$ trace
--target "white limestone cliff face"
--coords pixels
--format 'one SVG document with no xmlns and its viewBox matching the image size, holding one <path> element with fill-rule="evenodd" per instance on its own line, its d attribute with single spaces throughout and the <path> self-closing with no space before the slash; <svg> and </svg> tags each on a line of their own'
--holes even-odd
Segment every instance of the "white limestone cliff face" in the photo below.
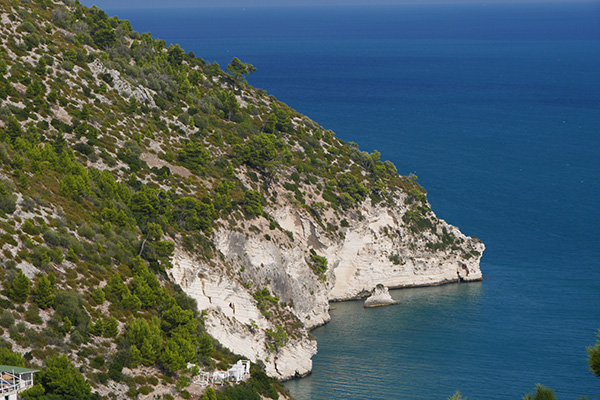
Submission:
<svg viewBox="0 0 600 400">
<path fill-rule="evenodd" d="M 312 356 L 317 353 L 316 342 L 310 338 L 307 331 L 302 328 L 298 330 L 296 337 L 290 338 L 289 342 L 276 353 L 270 351 L 266 345 L 268 338 L 266 334 L 268 329 L 276 329 L 275 325 L 262 314 L 250 292 L 239 281 L 217 266 L 212 267 L 193 258 L 188 254 L 178 249 L 173 261 L 174 267 L 169 271 L 172 279 L 179 284 L 186 293 L 197 301 L 199 309 L 206 310 L 205 326 L 208 333 L 226 347 L 254 362 L 263 361 L 268 374 L 282 379 L 309 374 L 312 368 Z"/>
<path fill-rule="evenodd" d="M 361 210 L 363 219 L 352 225 L 346 230 L 345 239 L 336 246 L 331 246 L 326 249 L 327 258 L 334 261 L 335 267 L 332 272 L 332 284 L 329 291 L 329 299 L 333 301 L 350 299 L 365 296 L 378 284 L 391 288 L 434 285 L 460 281 L 475 281 L 483 278 L 478 264 L 485 245 L 478 240 L 466 237 L 456 228 L 439 219 L 436 232 L 441 233 L 444 229 L 461 242 L 460 247 L 467 252 L 476 251 L 475 255 L 467 258 L 463 251 L 457 251 L 450 248 L 434 251 L 427 247 L 427 243 L 440 243 L 440 238 L 430 232 L 415 234 L 402 220 L 406 207 L 391 208 L 374 206 L 366 201 Z M 389 259 L 397 256 L 397 265 Z"/>
<path fill-rule="evenodd" d="M 260 217 L 231 226 L 223 224 L 213 233 L 213 242 L 219 255 L 211 264 L 194 259 L 178 249 L 171 272 L 172 278 L 191 296 L 197 300 L 200 309 L 207 310 L 206 327 L 208 332 L 225 346 L 253 361 L 262 360 L 269 375 L 284 379 L 307 374 L 312 368 L 311 358 L 316 352 L 316 344 L 307 331 L 329 321 L 329 302 L 359 298 L 369 295 L 378 284 L 391 288 L 432 285 L 461 281 L 474 281 L 483 278 L 478 264 L 485 246 L 477 239 L 466 237 L 456 228 L 437 218 L 429 211 L 427 215 L 434 222 L 429 229 L 419 230 L 404 222 L 403 217 L 411 208 L 402 192 L 396 193 L 394 206 L 372 205 L 368 199 L 356 209 L 343 215 L 332 209 L 323 210 L 322 221 L 339 221 L 344 218 L 348 223 L 336 233 L 329 232 L 305 210 L 286 200 L 285 192 L 281 190 L 279 205 L 266 210 L 282 229 L 270 229 L 270 221 Z M 261 312 L 252 294 L 265 288 L 279 298 L 283 314 L 267 319 Z M 289 342 L 273 351 L 268 349 L 267 330 L 273 330 L 282 325 L 290 337 Z M 311 267 L 311 250 L 327 259 L 329 267 L 324 277 L 317 276 Z"/>
</svg>

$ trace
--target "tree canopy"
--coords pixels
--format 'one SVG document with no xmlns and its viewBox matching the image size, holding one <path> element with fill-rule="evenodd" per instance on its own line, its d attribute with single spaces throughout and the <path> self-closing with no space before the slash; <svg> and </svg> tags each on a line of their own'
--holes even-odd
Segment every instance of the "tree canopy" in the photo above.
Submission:
<svg viewBox="0 0 600 400">
<path fill-rule="evenodd" d="M 78 399 L 83 400 L 90 399 L 91 395 L 91 389 L 90 385 L 83 376 L 69 360 L 65 354 L 47 359 L 45 365 L 45 370 L 39 373 L 39 377 L 40 381 L 47 393 L 60 395 L 67 399 Z"/>
<path fill-rule="evenodd" d="M 252 73 L 256 72 L 256 68 L 251 64 L 242 62 L 235 56 L 232 61 L 226 68 L 227 71 L 232 74 L 234 79 L 234 83 L 239 87 L 240 82 L 245 82 L 245 77 Z"/>
<path fill-rule="evenodd" d="M 597 342 L 594 345 L 587 348 L 588 356 L 589 367 L 596 377 L 600 377 L 600 329 L 596 334 L 598 338 Z"/>
</svg>

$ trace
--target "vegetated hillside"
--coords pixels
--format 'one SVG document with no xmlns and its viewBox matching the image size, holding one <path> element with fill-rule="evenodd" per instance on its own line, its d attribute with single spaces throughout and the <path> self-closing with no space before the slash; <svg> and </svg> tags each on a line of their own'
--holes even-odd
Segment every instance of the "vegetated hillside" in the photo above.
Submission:
<svg viewBox="0 0 600 400">
<path fill-rule="evenodd" d="M 380 282 L 393 286 L 481 279 L 478 265 L 484 245 L 434 217 L 423 190 L 412 177 L 399 176 L 393 164 L 336 138 L 334 134 L 244 81 L 255 68 L 234 58 L 227 73 L 175 45 L 133 31 L 128 22 L 70 1 L 0 1 L 0 236 L 2 255 L 0 326 L 4 332 L 0 350 L 0 364 L 39 366 L 38 385 L 25 398 L 133 397 L 148 394 L 186 398 L 203 392 L 199 385 L 189 385 L 188 362 L 204 370 L 225 369 L 239 358 L 229 348 L 256 362 L 250 381 L 220 391 L 218 399 L 277 398 L 283 387 L 267 375 L 283 378 L 308 373 L 316 346 L 306 330 L 327 321 L 327 301 L 361 296 Z M 385 249 L 363 241 L 366 237 L 385 244 Z M 298 360 L 309 364 L 301 368 L 293 365 Z M 345 263 L 351 257 L 364 263 Z"/>
</svg>

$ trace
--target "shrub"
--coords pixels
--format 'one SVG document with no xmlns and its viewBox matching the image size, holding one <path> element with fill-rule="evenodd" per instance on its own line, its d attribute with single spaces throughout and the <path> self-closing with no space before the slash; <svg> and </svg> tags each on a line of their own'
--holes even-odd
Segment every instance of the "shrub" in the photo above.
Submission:
<svg viewBox="0 0 600 400">
<path fill-rule="evenodd" d="M 179 392 L 180 391 L 184 388 L 190 386 L 191 380 L 191 378 L 185 375 L 181 375 L 178 379 L 176 384 L 176 388 Z"/>
<path fill-rule="evenodd" d="M 594 345 L 587 348 L 588 356 L 588 360 L 589 366 L 591 370 L 596 377 L 600 377 L 600 329 L 596 334 L 598 339 Z"/>
<path fill-rule="evenodd" d="M 33 304 L 31 304 L 28 308 L 24 316 L 25 316 L 25 320 L 30 323 L 38 325 L 43 323 L 43 321 L 39 315 L 39 309 L 37 305 Z"/>
<path fill-rule="evenodd" d="M 61 67 L 65 70 L 68 71 L 72 71 L 74 67 L 74 63 L 72 61 L 66 60 L 62 63 Z"/>
<path fill-rule="evenodd" d="M 16 210 L 17 196 L 10 192 L 3 183 L 0 186 L 0 210 L 8 214 L 12 214 Z"/>
<path fill-rule="evenodd" d="M 54 306 L 56 313 L 60 318 L 62 320 L 68 319 L 73 325 L 85 330 L 90 319 L 90 318 L 83 306 L 83 301 L 79 293 L 62 291 L 57 293 L 54 302 Z"/>
<path fill-rule="evenodd" d="M 276 329 L 270 329 L 270 328 L 266 330 L 267 339 L 266 345 L 268 350 L 272 352 L 276 352 L 280 348 L 286 345 L 289 340 L 287 332 L 281 326 L 277 326 Z"/>
<path fill-rule="evenodd" d="M 325 278 L 325 273 L 328 268 L 328 262 L 326 258 L 322 256 L 317 255 L 315 251 L 312 249 L 310 250 L 311 255 L 310 258 L 312 262 L 310 265 L 314 273 L 318 275 L 323 279 Z"/>
<path fill-rule="evenodd" d="M 92 368 L 99 369 L 104 366 L 105 362 L 105 358 L 102 356 L 96 356 L 91 360 L 90 365 Z"/>
<path fill-rule="evenodd" d="M 251 190 L 245 193 L 244 200 L 244 210 L 249 217 L 253 217 L 262 215 L 263 211 L 263 202 L 264 200 L 260 192 Z"/>
<path fill-rule="evenodd" d="M 11 327 L 14 323 L 15 322 L 15 318 L 13 314 L 8 310 L 4 310 L 0 316 L 0 325 L 6 328 L 7 328 Z"/>
</svg>

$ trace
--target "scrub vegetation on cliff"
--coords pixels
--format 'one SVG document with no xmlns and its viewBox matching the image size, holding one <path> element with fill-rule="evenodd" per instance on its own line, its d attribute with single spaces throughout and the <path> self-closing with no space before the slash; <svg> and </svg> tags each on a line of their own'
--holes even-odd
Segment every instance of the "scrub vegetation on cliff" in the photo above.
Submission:
<svg viewBox="0 0 600 400">
<path fill-rule="evenodd" d="M 411 177 L 400 176 L 391 162 L 381 161 L 379 152 L 365 153 L 261 90 L 250 87 L 244 78 L 256 68 L 235 58 L 225 70 L 164 41 L 133 30 L 130 23 L 70 0 L 0 1 L 0 245 L 3 256 L 0 283 L 1 364 L 24 365 L 40 368 L 38 384 L 23 396 L 28 399 L 136 397 L 142 395 L 189 398 L 200 387 L 189 382 L 199 371 L 225 370 L 240 358 L 210 338 L 196 302 L 168 277 L 176 249 L 184 250 L 208 265 L 221 264 L 224 256 L 216 249 L 213 232 L 224 227 L 275 242 L 279 234 L 293 242 L 294 233 L 283 228 L 269 211 L 285 201 L 304 211 L 331 239 L 343 239 L 348 214 L 360 221 L 359 205 L 365 201 L 394 207 L 398 190 L 406 194 L 404 202 L 409 209 L 401 220 L 414 232 L 426 235 L 430 251 L 452 250 L 467 258 L 482 255 L 461 245 L 464 239 L 445 229 L 429 208 L 424 189 Z M 298 335 L 301 324 L 290 303 L 284 303 L 267 289 L 245 282 L 263 316 L 273 324 L 265 330 L 265 346 L 274 355 Z M 277 381 L 266 376 L 258 359 L 248 381 L 216 391 L 208 390 L 201 398 L 236 399 L 289 396 Z M 327 258 L 312 249 L 304 258 L 316 276 L 324 283 L 329 266 Z M 388 257 L 400 265 L 398 253 Z M 257 228 L 260 219 L 269 229 Z M 275 181 L 284 190 L 274 190 Z"/>
</svg>

